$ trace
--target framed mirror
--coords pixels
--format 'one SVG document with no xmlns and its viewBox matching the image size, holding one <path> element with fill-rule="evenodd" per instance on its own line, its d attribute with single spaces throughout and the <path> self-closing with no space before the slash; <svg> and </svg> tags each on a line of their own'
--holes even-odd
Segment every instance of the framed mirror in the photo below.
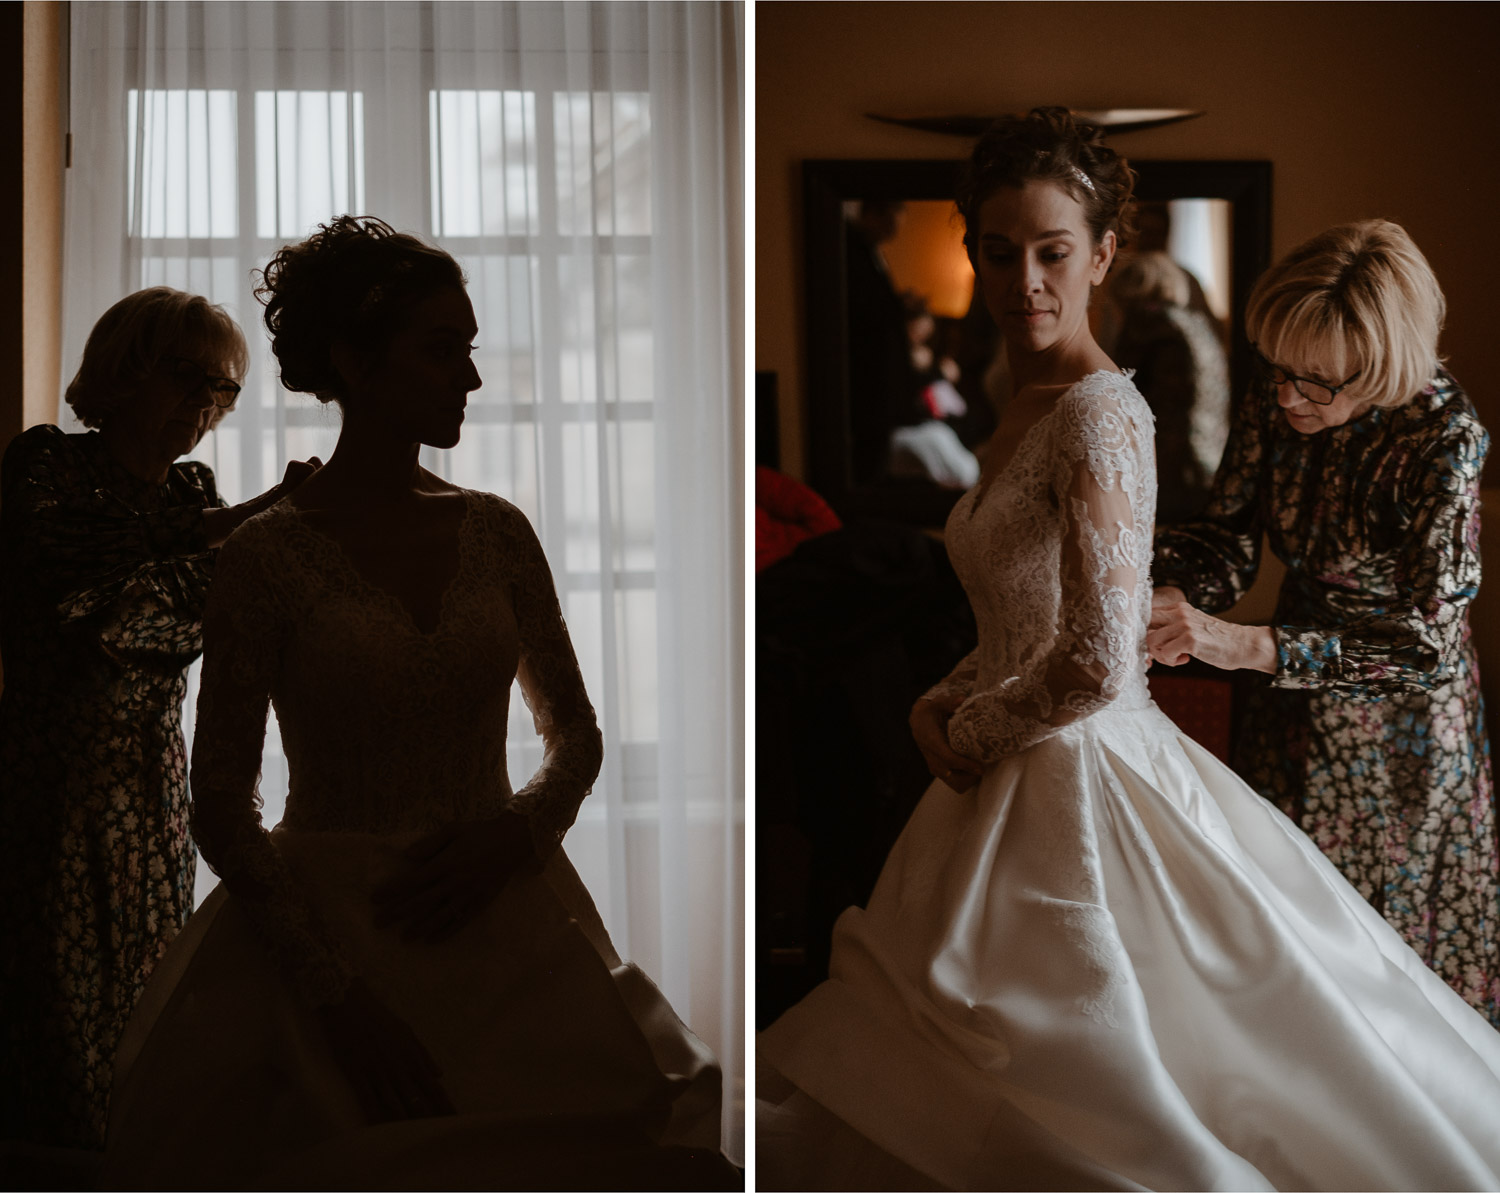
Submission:
<svg viewBox="0 0 1500 1193">
<path fill-rule="evenodd" d="M 974 454 L 991 430 L 1007 384 L 997 332 L 974 293 L 952 199 L 961 162 L 940 160 L 810 160 L 803 163 L 806 282 L 808 482 L 846 519 L 869 516 L 939 528 L 979 465 Z M 1271 163 L 1258 161 L 1131 161 L 1138 177 L 1140 256 L 1171 259 L 1163 268 L 1186 275 L 1187 302 L 1218 341 L 1228 395 L 1242 392 L 1250 377 L 1251 353 L 1242 328 L 1249 288 L 1270 262 Z M 1106 296 L 1090 312 L 1107 352 L 1121 334 L 1123 289 L 1119 304 Z M 1210 441 L 1222 427 L 1193 430 Z M 1165 515 L 1169 488 L 1163 472 L 1162 511 Z M 1158 412 L 1158 444 L 1163 445 L 1162 417 Z"/>
</svg>

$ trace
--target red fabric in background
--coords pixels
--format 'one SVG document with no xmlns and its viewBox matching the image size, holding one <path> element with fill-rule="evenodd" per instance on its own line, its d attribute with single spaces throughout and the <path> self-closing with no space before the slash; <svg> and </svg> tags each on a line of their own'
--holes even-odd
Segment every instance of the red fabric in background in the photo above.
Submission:
<svg viewBox="0 0 1500 1193">
<path fill-rule="evenodd" d="M 791 554 L 800 542 L 840 528 L 842 523 L 832 509 L 816 492 L 799 482 L 772 469 L 761 466 L 756 469 L 756 572 Z"/>
<path fill-rule="evenodd" d="M 1149 671 L 1148 680 L 1152 697 L 1160 709 L 1189 737 L 1228 765 L 1230 752 L 1232 683 L 1226 679 L 1173 675 L 1160 664 Z"/>
</svg>

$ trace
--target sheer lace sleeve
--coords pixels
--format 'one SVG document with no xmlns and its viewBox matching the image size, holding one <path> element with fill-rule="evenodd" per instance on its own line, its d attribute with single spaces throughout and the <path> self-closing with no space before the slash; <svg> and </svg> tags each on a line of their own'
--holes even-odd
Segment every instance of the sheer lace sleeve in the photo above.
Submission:
<svg viewBox="0 0 1500 1193">
<path fill-rule="evenodd" d="M 221 549 L 205 618 L 204 655 L 191 770 L 193 832 L 205 859 L 246 912 L 277 965 L 311 1006 L 336 1003 L 342 998 L 353 975 L 336 944 L 303 895 L 262 821 L 258 784 L 269 702 L 291 626 L 291 605 L 273 565 L 274 540 L 257 518 L 239 528 Z"/>
<path fill-rule="evenodd" d="M 509 808 L 528 817 L 537 858 L 544 860 L 557 849 L 599 772 L 603 750 L 602 739 L 563 618 L 550 569 L 534 530 L 519 509 L 502 502 L 497 509 L 498 529 L 512 564 L 512 600 L 518 627 L 520 655 L 517 678 L 544 745 L 543 762 L 531 779 L 515 793 Z"/>
<path fill-rule="evenodd" d="M 1153 513 L 1154 475 L 1149 411 L 1134 392 L 1077 387 L 1061 398 L 1053 434 L 1054 471 L 1052 489 L 1061 511 L 1060 596 L 1055 639 L 1019 674 L 1006 679 L 998 688 L 974 692 L 949 721 L 950 742 L 957 751 L 989 763 L 1022 750 L 1110 704 L 1126 680 L 1144 668 L 1142 602 L 1150 555 L 1149 535 Z"/>
</svg>

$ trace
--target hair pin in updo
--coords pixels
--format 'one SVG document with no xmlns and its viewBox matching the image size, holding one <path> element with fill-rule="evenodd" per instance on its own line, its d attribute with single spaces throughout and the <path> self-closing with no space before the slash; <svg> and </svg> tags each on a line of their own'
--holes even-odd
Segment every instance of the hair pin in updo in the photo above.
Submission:
<svg viewBox="0 0 1500 1193">
<path fill-rule="evenodd" d="M 1097 194 L 1096 189 L 1092 181 L 1085 172 L 1076 166 L 1071 169 L 1072 176 L 1092 194 Z"/>
</svg>

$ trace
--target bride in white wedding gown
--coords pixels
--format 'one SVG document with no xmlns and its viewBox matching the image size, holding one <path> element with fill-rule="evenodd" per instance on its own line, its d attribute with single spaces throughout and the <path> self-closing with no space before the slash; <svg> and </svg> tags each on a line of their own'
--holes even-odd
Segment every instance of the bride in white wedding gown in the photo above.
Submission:
<svg viewBox="0 0 1500 1193">
<path fill-rule="evenodd" d="M 539 542 L 523 514 L 501 498 L 450 486 L 417 465 L 418 445 L 453 446 L 478 377 L 470 358 L 476 322 L 453 259 L 371 219 L 342 218 L 269 264 L 263 294 L 284 385 L 340 401 L 345 417 L 337 451 L 297 495 L 244 524 L 220 552 L 205 621 L 205 658 L 191 773 L 195 837 L 222 880 L 160 962 L 118 1053 L 102 1188 L 734 1188 L 738 1177 L 719 1153 L 720 1070 L 643 973 L 620 960 L 560 843 L 600 767 L 601 741 Z M 274 702 L 291 774 L 284 820 L 273 833 L 262 828 L 256 787 L 268 705 Z M 546 746 L 541 768 L 519 791 L 509 787 L 505 738 L 511 683 L 518 677 Z"/>
<path fill-rule="evenodd" d="M 961 207 L 982 296 L 1004 333 L 1017 386 L 978 484 L 954 507 L 945 538 L 979 620 L 979 648 L 913 712 L 913 728 L 936 776 L 891 854 L 867 908 L 847 911 L 836 926 L 829 979 L 761 1035 L 756 1180 L 761 1189 L 1500 1189 L 1500 1037 L 1408 948 L 1298 829 L 1171 723 L 1151 702 L 1145 678 L 1155 486 L 1151 415 L 1145 400 L 1093 342 L 1086 315 L 1089 292 L 1107 273 L 1131 185 L 1127 166 L 1059 108 L 999 124 L 977 145 Z"/>
</svg>

